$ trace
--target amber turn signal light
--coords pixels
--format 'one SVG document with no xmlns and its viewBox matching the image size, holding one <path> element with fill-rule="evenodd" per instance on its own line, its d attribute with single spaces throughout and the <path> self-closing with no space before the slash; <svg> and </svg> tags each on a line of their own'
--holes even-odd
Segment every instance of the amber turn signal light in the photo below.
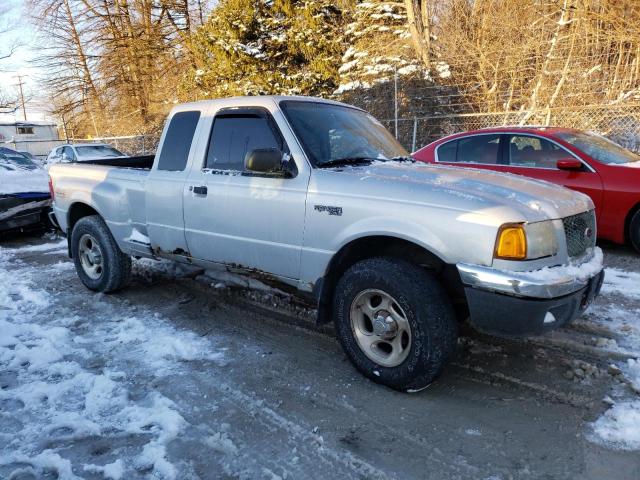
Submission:
<svg viewBox="0 0 640 480">
<path fill-rule="evenodd" d="M 497 258 L 511 260 L 522 260 L 526 259 L 527 253 L 527 247 L 526 236 L 523 225 L 519 224 L 505 224 L 500 229 L 497 237 L 494 257 Z"/>
</svg>

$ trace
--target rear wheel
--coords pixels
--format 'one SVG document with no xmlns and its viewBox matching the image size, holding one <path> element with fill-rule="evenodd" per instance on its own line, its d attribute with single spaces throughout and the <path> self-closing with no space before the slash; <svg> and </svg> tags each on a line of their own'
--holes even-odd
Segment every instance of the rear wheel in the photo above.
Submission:
<svg viewBox="0 0 640 480">
<path fill-rule="evenodd" d="M 103 220 L 96 215 L 81 218 L 74 226 L 71 236 L 71 250 L 77 273 L 83 284 L 91 290 L 107 293 L 119 290 L 127 284 L 131 275 L 131 258 L 120 250 L 114 239 Z"/>
<path fill-rule="evenodd" d="M 446 293 L 431 273 L 409 262 L 392 258 L 373 258 L 356 263 L 343 276 L 338 283 L 334 299 L 335 324 L 339 339 L 347 355 L 358 370 L 373 381 L 401 391 L 419 390 L 427 386 L 437 378 L 455 349 L 457 337 L 457 327 L 454 312 Z"/>
<path fill-rule="evenodd" d="M 629 235 L 631 244 L 636 251 L 636 252 L 640 253 L 640 210 L 633 215 L 629 227 Z"/>
</svg>

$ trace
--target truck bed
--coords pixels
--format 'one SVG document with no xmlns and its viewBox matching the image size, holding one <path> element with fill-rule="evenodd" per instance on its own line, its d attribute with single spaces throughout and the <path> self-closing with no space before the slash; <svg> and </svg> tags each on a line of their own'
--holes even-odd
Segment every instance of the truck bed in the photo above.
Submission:
<svg viewBox="0 0 640 480">
<path fill-rule="evenodd" d="M 127 168 L 150 170 L 152 168 L 154 160 L 154 155 L 144 155 L 142 156 L 137 156 L 118 158 L 110 158 L 87 160 L 76 163 L 89 164 Z"/>
<path fill-rule="evenodd" d="M 124 251 L 131 251 L 128 241 L 134 229 L 146 235 L 146 209 L 145 185 L 154 156 L 143 156 L 92 160 L 88 161 L 53 164 L 48 171 L 55 191 L 59 195 L 55 199 L 59 208 L 55 215 L 62 228 L 66 228 L 66 220 L 70 208 L 77 203 L 89 205 L 101 213 L 120 247 Z M 66 191 L 75 191 L 73 197 L 65 196 Z"/>
</svg>

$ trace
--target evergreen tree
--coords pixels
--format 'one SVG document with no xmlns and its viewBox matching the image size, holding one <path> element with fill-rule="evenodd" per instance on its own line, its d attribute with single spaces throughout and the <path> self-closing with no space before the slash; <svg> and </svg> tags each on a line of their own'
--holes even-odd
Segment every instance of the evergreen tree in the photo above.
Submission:
<svg viewBox="0 0 640 480">
<path fill-rule="evenodd" d="M 184 97 L 212 98 L 235 95 L 284 94 L 327 95 L 336 90 L 338 79 L 338 70 L 344 49 L 342 32 L 352 6 L 350 1 L 337 2 L 328 0 L 303 1 L 295 0 L 222 0 L 212 12 L 208 21 L 197 32 L 190 43 L 194 66 L 183 83 Z"/>
<path fill-rule="evenodd" d="M 412 45 L 405 4 L 398 1 L 370 0 L 358 2 L 354 10 L 353 21 L 346 27 L 345 34 L 349 47 L 344 53 L 339 71 L 340 77 L 340 85 L 335 94 L 340 94 L 351 90 L 370 87 L 393 79 L 394 75 L 405 76 L 417 76 L 424 68 Z"/>
</svg>

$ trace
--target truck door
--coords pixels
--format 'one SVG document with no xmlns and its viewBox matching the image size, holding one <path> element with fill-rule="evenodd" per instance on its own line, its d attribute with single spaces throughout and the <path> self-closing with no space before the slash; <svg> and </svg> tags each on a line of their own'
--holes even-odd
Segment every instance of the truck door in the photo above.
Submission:
<svg viewBox="0 0 640 480">
<path fill-rule="evenodd" d="M 188 160 L 193 155 L 196 148 L 197 131 L 200 121 L 201 111 L 194 110 L 176 111 L 168 121 L 160 143 L 160 151 L 145 184 L 145 206 L 148 232 L 152 247 L 156 252 L 165 256 L 170 255 L 185 255 L 188 251 L 184 233 L 183 202 L 183 190 L 186 179 Z"/>
<path fill-rule="evenodd" d="M 242 107 L 217 110 L 214 116 L 204 159 L 200 169 L 193 166 L 185 196 L 185 232 L 190 253 L 195 257 L 219 263 L 235 265 L 267 272 L 282 277 L 298 279 L 304 228 L 305 204 L 310 170 L 296 152 L 291 160 L 297 163 L 297 173 L 289 178 L 280 173 L 259 174 L 244 170 L 244 160 L 247 152 L 259 148 L 277 148 L 289 155 L 291 151 L 271 113 L 263 107 Z"/>
</svg>

